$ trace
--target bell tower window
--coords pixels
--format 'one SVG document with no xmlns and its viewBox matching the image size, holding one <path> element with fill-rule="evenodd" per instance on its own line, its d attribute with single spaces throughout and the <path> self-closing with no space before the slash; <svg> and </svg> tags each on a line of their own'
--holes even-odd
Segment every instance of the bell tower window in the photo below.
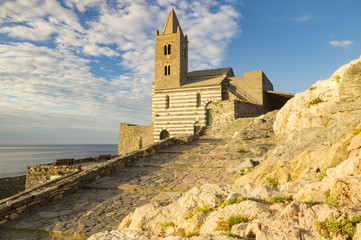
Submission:
<svg viewBox="0 0 361 240">
<path fill-rule="evenodd" d="M 167 66 L 167 64 L 164 69 L 164 75 L 170 75 L 170 65 Z"/>
<path fill-rule="evenodd" d="M 164 45 L 164 55 L 170 55 L 171 53 L 171 44 L 167 44 L 169 45 Z"/>
</svg>

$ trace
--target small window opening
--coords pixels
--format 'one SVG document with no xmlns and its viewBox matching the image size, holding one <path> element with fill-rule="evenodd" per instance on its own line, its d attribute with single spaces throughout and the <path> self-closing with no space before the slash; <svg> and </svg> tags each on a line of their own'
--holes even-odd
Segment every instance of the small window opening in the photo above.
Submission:
<svg viewBox="0 0 361 240">
<path fill-rule="evenodd" d="M 164 55 L 167 55 L 167 47 L 168 46 L 164 45 Z"/>
<path fill-rule="evenodd" d="M 169 67 L 165 66 L 164 75 L 168 75 L 168 68 Z"/>
<path fill-rule="evenodd" d="M 170 65 L 168 65 L 168 75 L 170 75 Z"/>
<path fill-rule="evenodd" d="M 172 54 L 171 53 L 171 46 L 172 45 L 168 44 L 168 55 Z"/>
<path fill-rule="evenodd" d="M 167 95 L 165 99 L 165 109 L 169 109 L 169 96 Z"/>
<path fill-rule="evenodd" d="M 196 99 L 196 107 L 201 107 L 201 96 L 198 92 L 197 94 Z"/>
<path fill-rule="evenodd" d="M 182 55 L 185 56 L 186 56 L 186 48 L 187 47 L 183 46 L 182 51 Z"/>
</svg>

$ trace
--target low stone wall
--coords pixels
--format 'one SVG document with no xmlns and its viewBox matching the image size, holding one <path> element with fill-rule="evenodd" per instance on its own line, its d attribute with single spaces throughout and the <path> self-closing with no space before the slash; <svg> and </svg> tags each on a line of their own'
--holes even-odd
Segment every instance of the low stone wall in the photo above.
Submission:
<svg viewBox="0 0 361 240">
<path fill-rule="evenodd" d="M 29 166 L 27 167 L 27 171 L 25 189 L 36 187 L 45 183 L 52 180 L 74 173 L 81 171 L 81 167 L 79 166 L 71 165 L 73 166 L 65 165 L 56 165 L 42 164 L 44 165 Z"/>
<path fill-rule="evenodd" d="M 25 190 L 25 186 L 26 176 L 24 175 L 21 176 L 11 177 L 0 178 L 0 200 L 8 197 L 18 193 Z"/>
<path fill-rule="evenodd" d="M 153 154 L 158 151 L 168 146 L 176 144 L 184 144 L 195 140 L 200 136 L 201 130 L 197 134 L 190 136 L 186 136 L 178 138 L 169 138 L 158 142 L 136 151 L 127 154 L 123 156 L 119 156 L 105 162 L 97 164 L 91 169 L 73 173 L 53 180 L 39 186 L 28 189 L 18 194 L 0 201 L 0 224 L 1 224 L 14 219 L 26 212 L 36 207 L 61 198 L 68 194 L 76 191 L 81 188 L 82 185 L 103 177 L 106 176 L 123 168 L 128 164 Z"/>
<path fill-rule="evenodd" d="M 259 105 L 245 102 L 237 101 L 238 100 L 234 101 L 235 117 L 236 118 L 252 117 L 256 117 L 261 115 L 265 113 L 262 105 Z"/>
</svg>

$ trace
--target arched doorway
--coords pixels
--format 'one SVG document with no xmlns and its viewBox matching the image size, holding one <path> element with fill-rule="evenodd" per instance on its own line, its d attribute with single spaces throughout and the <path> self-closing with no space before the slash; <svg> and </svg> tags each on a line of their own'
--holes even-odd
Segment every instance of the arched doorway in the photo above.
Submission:
<svg viewBox="0 0 361 240">
<path fill-rule="evenodd" d="M 211 103 L 213 102 L 210 102 L 206 104 L 205 111 L 206 111 L 205 113 L 206 117 L 205 115 L 206 119 L 205 119 L 206 121 L 206 126 L 211 126 L 213 121 L 212 110 L 211 105 L 212 105 Z"/>
<path fill-rule="evenodd" d="M 162 132 L 161 130 L 160 136 L 160 140 L 167 138 L 169 138 L 169 132 L 167 130 L 163 130 Z"/>
</svg>

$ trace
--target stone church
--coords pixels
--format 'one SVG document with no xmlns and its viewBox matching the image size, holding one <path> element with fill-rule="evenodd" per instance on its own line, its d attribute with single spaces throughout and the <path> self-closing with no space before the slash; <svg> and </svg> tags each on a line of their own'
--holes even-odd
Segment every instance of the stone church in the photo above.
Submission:
<svg viewBox="0 0 361 240">
<path fill-rule="evenodd" d="M 123 154 L 168 137 L 174 137 L 193 134 L 202 127 L 221 123 L 227 120 L 231 121 L 237 118 L 257 116 L 282 107 L 294 94 L 275 92 L 272 84 L 262 71 L 246 72 L 243 76 L 235 77 L 232 68 L 223 68 L 188 72 L 188 37 L 183 32 L 173 8 L 168 16 L 161 32 L 156 29 L 155 40 L 155 74 L 152 86 L 152 124 L 148 126 L 143 126 L 120 123 L 118 154 Z"/>
</svg>

